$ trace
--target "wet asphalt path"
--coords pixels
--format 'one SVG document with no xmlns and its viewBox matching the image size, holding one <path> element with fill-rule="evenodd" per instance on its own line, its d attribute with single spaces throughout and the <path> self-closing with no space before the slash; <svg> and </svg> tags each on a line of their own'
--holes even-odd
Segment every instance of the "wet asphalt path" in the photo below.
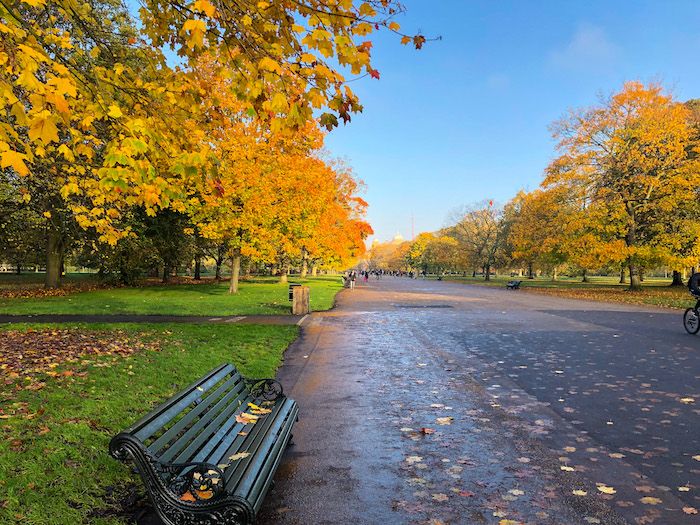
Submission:
<svg viewBox="0 0 700 525">
<path fill-rule="evenodd" d="M 700 445 L 700 338 L 685 334 L 678 311 L 563 299 L 515 291 L 442 282 L 387 278 L 340 294 L 337 309 L 308 317 L 301 338 L 288 350 L 280 376 L 288 394 L 299 402 L 302 416 L 295 429 L 295 445 L 289 449 L 260 517 L 263 524 L 399 523 L 664 524 L 700 524 Z"/>
</svg>

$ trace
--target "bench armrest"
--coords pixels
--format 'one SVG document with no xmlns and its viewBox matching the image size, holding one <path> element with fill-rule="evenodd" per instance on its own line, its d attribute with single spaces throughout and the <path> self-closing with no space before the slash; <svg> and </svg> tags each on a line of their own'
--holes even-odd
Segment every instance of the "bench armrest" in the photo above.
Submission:
<svg viewBox="0 0 700 525">
<path fill-rule="evenodd" d="M 218 466 L 206 463 L 189 463 L 173 464 L 163 463 L 151 454 L 145 446 L 129 434 L 123 433 L 116 436 L 110 443 L 110 453 L 114 458 L 124 462 L 130 460 L 134 462 L 147 485 L 156 486 L 162 491 L 168 491 L 172 497 L 184 501 L 212 501 L 224 492 L 224 473 Z M 192 498 L 187 497 L 183 500 L 182 498 L 188 491 Z"/>
<path fill-rule="evenodd" d="M 277 380 L 268 378 L 264 379 L 254 379 L 246 378 L 244 380 L 250 392 L 253 397 L 267 401 L 274 401 L 284 396 L 283 387 Z"/>
</svg>

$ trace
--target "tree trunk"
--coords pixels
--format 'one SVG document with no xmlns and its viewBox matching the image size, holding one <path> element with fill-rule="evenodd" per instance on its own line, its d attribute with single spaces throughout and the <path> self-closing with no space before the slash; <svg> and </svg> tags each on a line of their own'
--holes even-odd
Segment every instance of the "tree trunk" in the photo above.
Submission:
<svg viewBox="0 0 700 525">
<path fill-rule="evenodd" d="M 17 263 L 16 268 L 16 275 L 20 275 L 21 273 L 21 264 L 19 263 Z"/>
<path fill-rule="evenodd" d="M 303 247 L 302 250 L 302 261 L 301 278 L 303 279 L 307 277 L 308 271 L 308 253 L 305 247 Z"/>
<path fill-rule="evenodd" d="M 315 277 L 318 275 L 318 269 L 317 265 L 314 264 L 312 267 L 312 276 Z"/>
<path fill-rule="evenodd" d="M 630 290 L 641 290 L 641 282 L 639 274 L 639 267 L 634 264 L 629 264 L 630 284 Z"/>
<path fill-rule="evenodd" d="M 619 284 L 625 284 L 626 282 L 626 275 L 624 266 L 621 266 L 620 269 L 620 275 Z"/>
<path fill-rule="evenodd" d="M 56 288 L 60 287 L 61 277 L 61 269 L 65 246 L 65 241 L 62 236 L 58 231 L 52 229 L 48 235 L 47 258 L 45 281 L 45 288 Z"/>
<path fill-rule="evenodd" d="M 552 281 L 557 281 L 557 267 L 554 267 L 552 273 Z"/>
<path fill-rule="evenodd" d="M 582 272 L 582 282 L 586 283 L 590 282 L 589 281 L 586 268 L 584 268 Z"/>
<path fill-rule="evenodd" d="M 194 276 L 194 280 L 201 280 L 201 255 L 196 255 L 195 258 Z"/>
<path fill-rule="evenodd" d="M 172 268 L 168 263 L 164 263 L 163 270 L 162 279 L 162 283 L 166 283 L 170 282 L 170 278 L 172 273 Z"/>
<path fill-rule="evenodd" d="M 238 293 L 241 256 L 239 248 L 232 251 L 232 271 L 230 281 L 229 294 L 234 294 Z"/>
<path fill-rule="evenodd" d="M 289 268 L 289 264 L 285 263 L 280 274 L 280 283 L 287 283 L 288 281 Z"/>
<path fill-rule="evenodd" d="M 528 265 L 528 279 L 534 279 L 533 266 L 532 262 L 529 262 Z"/>
<path fill-rule="evenodd" d="M 490 265 L 487 264 L 484 268 L 484 277 L 485 281 L 490 281 Z"/>
<path fill-rule="evenodd" d="M 671 285 L 672 286 L 685 286 L 681 274 L 682 273 L 677 270 L 673 270 L 673 279 Z"/>
</svg>

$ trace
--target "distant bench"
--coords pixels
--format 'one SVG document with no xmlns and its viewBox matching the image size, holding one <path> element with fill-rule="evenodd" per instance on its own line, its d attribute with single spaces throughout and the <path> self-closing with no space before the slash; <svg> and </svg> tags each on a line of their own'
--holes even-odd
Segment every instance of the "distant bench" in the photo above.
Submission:
<svg viewBox="0 0 700 525">
<path fill-rule="evenodd" d="M 281 385 L 273 379 L 245 379 L 232 364 L 223 364 L 165 402 L 111 440 L 109 448 L 112 456 L 122 461 L 129 460 L 134 462 L 143 480 L 152 502 L 163 522 L 170 525 L 189 523 L 200 525 L 213 524 L 250 524 L 254 522 L 291 436 L 292 427 L 298 418 L 297 404 L 284 396 Z"/>
<path fill-rule="evenodd" d="M 508 282 L 507 281 L 506 288 L 508 289 L 512 289 L 514 290 L 519 289 L 520 285 L 521 285 L 522 281 L 518 280 L 512 280 Z"/>
</svg>

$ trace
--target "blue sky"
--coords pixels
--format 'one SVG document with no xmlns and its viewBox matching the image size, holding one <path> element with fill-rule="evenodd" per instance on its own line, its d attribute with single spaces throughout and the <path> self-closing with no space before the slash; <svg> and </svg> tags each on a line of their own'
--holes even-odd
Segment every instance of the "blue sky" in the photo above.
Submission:
<svg viewBox="0 0 700 525">
<path fill-rule="evenodd" d="M 442 228 L 450 212 L 460 206 L 489 198 L 504 203 L 519 190 L 537 188 L 544 169 L 556 152 L 547 126 L 571 108 L 592 105 L 602 95 L 619 89 L 625 80 L 661 81 L 679 99 L 700 98 L 700 1 L 511 1 L 405 0 L 408 12 L 398 20 L 405 31 L 443 36 L 441 41 L 429 43 L 420 51 L 413 50 L 388 35 L 374 39 L 373 55 L 381 80 L 362 79 L 352 85 L 364 105 L 364 113 L 330 134 L 326 144 L 331 154 L 346 158 L 367 187 L 364 197 L 370 204 L 368 216 L 379 240 L 388 240 L 397 232 L 410 239 L 412 214 L 415 221 L 415 233 Z"/>
</svg>

